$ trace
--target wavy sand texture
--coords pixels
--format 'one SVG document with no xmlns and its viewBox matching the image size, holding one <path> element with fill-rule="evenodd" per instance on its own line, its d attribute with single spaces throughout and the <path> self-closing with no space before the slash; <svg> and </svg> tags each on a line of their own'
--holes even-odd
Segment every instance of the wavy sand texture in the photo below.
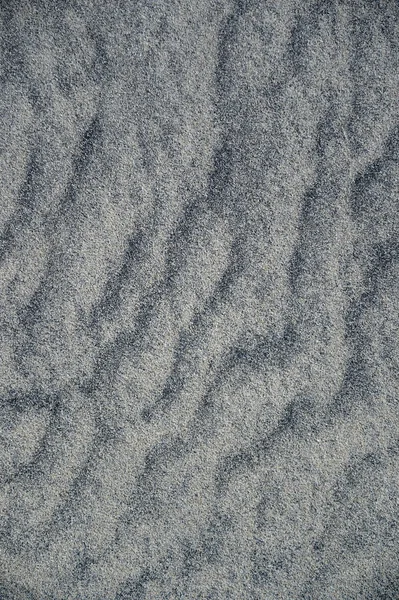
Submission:
<svg viewBox="0 0 399 600">
<path fill-rule="evenodd" d="M 117 0 L 2 0 L 1 5 L 0 168 L 0 600 L 399 600 L 398 472 L 399 421 L 399 5 L 396 0 Z"/>
</svg>

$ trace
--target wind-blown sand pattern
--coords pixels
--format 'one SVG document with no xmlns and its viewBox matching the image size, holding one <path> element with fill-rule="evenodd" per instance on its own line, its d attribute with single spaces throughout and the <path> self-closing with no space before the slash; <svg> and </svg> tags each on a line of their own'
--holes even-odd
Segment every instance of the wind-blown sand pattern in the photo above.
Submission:
<svg viewBox="0 0 399 600">
<path fill-rule="evenodd" d="M 0 600 L 399 600 L 398 472 L 399 424 L 399 6 L 396 0 L 264 1 L 238 0 L 34 1 L 9 0 L 1 2 L 0 410 Z"/>
</svg>

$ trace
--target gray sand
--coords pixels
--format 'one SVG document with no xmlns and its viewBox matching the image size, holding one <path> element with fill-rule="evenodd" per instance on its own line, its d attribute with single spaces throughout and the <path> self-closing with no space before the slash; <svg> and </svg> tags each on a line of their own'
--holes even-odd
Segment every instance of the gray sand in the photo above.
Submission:
<svg viewBox="0 0 399 600">
<path fill-rule="evenodd" d="M 1 1 L 0 116 L 0 600 L 399 600 L 398 464 L 399 413 L 399 5 L 396 0 L 180 0 L 5 0 Z"/>
</svg>

